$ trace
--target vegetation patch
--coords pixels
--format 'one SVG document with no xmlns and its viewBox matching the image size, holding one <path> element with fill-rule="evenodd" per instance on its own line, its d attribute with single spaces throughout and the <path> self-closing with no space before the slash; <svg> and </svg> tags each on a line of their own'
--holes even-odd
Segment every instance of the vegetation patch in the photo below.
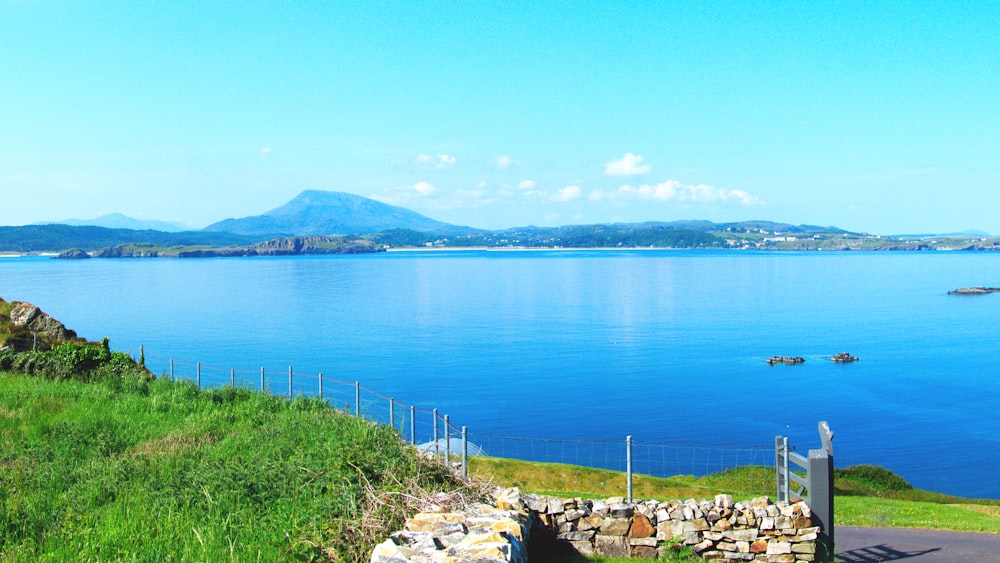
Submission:
<svg viewBox="0 0 1000 563">
<path fill-rule="evenodd" d="M 202 390 L 190 383 L 135 377 L 54 378 L 39 372 L 34 376 L 0 372 L 0 495 L 0 559 L 15 561 L 111 560 L 218 561 L 355 561 L 367 559 L 374 544 L 402 526 L 404 516 L 434 503 L 462 502 L 479 494 L 403 443 L 392 429 L 380 427 L 336 411 L 317 399 L 298 398 L 292 401 L 245 389 Z"/>
</svg>

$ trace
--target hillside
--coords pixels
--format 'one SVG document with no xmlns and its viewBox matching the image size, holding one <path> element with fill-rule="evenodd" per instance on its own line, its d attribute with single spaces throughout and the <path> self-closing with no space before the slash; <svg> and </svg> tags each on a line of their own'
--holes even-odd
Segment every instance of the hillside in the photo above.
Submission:
<svg viewBox="0 0 1000 563">
<path fill-rule="evenodd" d="M 112 229 L 145 230 L 153 230 L 165 232 L 182 232 L 188 230 L 183 224 L 156 220 L 141 220 L 132 218 L 120 213 L 111 213 L 92 219 L 83 220 L 79 219 L 69 219 L 44 223 L 39 224 L 60 224 L 72 226 L 94 226 Z"/>
<path fill-rule="evenodd" d="M 265 239 L 265 237 L 218 232 L 191 231 L 176 233 L 148 230 L 111 229 L 93 226 L 73 226 L 56 224 L 13 227 L 0 227 L 0 252 L 30 253 L 45 252 L 59 252 L 74 248 L 91 251 L 123 244 L 144 243 L 167 247 L 174 246 L 227 246 L 252 244 Z"/>
<path fill-rule="evenodd" d="M 258 235 L 272 233 L 303 235 L 366 234 L 393 229 L 407 229 L 424 232 L 435 231 L 453 231 L 456 227 L 429 218 L 404 208 L 389 205 L 367 198 L 348 193 L 308 190 L 301 193 L 286 204 L 261 215 L 239 219 L 227 219 L 205 227 L 205 231 L 234 233 L 248 235 Z"/>
</svg>

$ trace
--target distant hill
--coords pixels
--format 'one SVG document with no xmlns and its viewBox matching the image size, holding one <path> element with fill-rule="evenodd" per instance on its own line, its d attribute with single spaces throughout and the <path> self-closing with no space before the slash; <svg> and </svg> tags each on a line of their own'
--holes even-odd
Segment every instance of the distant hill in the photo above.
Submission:
<svg viewBox="0 0 1000 563">
<path fill-rule="evenodd" d="M 92 219 L 69 219 L 43 223 L 39 224 L 59 224 L 73 226 L 93 226 L 111 229 L 150 230 L 165 232 L 181 232 L 191 230 L 181 223 L 152 220 L 141 220 L 129 217 L 120 213 L 111 213 Z"/>
<path fill-rule="evenodd" d="M 302 192 L 288 203 L 261 215 L 239 219 L 227 219 L 205 227 L 205 231 L 245 234 L 331 235 L 340 234 L 366 234 L 395 229 L 404 229 L 423 232 L 454 232 L 458 227 L 434 220 L 407 209 L 382 203 L 362 196 L 339 192 L 308 190 Z"/>
<path fill-rule="evenodd" d="M 74 248 L 90 251 L 123 244 L 136 243 L 147 243 L 162 246 L 187 246 L 204 245 L 217 247 L 222 246 L 247 245 L 266 240 L 266 237 L 196 231 L 169 233 L 152 230 L 109 229 L 104 227 L 82 226 L 73 226 L 58 224 L 47 224 L 12 227 L 0 227 L 0 252 L 30 253 L 35 252 L 58 252 Z"/>
</svg>

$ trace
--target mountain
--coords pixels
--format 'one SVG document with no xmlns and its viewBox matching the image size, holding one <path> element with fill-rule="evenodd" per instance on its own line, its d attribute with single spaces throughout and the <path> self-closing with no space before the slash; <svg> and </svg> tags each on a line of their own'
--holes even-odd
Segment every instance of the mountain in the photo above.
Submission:
<svg viewBox="0 0 1000 563">
<path fill-rule="evenodd" d="M 437 221 L 404 208 L 389 205 L 357 195 L 339 192 L 308 190 L 302 192 L 288 203 L 261 215 L 239 219 L 227 219 L 208 226 L 205 231 L 260 235 L 268 234 L 311 235 L 366 234 L 395 229 L 405 229 L 424 232 L 452 232 L 459 227 Z"/>
<path fill-rule="evenodd" d="M 119 213 L 111 213 L 90 220 L 72 219 L 52 222 L 47 224 L 59 224 L 73 226 L 93 226 L 111 229 L 146 230 L 152 230 L 164 232 L 182 232 L 190 229 L 181 223 L 150 220 L 143 220 L 135 219 Z"/>
</svg>

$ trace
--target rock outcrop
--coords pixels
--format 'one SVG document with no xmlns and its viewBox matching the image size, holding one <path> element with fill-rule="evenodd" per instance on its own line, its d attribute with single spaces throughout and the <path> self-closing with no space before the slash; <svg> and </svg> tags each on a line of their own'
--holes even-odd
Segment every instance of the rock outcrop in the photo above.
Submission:
<svg viewBox="0 0 1000 563">
<path fill-rule="evenodd" d="M 66 328 L 65 325 L 42 311 L 37 307 L 27 302 L 12 302 L 7 304 L 0 300 L 0 304 L 5 305 L 4 310 L 9 309 L 9 319 L 0 319 L 0 325 L 8 325 L 8 331 L 4 334 L 0 334 L 0 342 L 4 347 L 8 347 L 18 351 L 25 351 L 37 347 L 41 349 L 47 349 L 57 342 L 72 340 L 78 340 L 77 334 L 73 331 Z"/>
<path fill-rule="evenodd" d="M 83 250 L 79 248 L 74 248 L 62 252 L 54 258 L 61 259 L 87 259 L 91 258 L 90 254 Z"/>
</svg>

